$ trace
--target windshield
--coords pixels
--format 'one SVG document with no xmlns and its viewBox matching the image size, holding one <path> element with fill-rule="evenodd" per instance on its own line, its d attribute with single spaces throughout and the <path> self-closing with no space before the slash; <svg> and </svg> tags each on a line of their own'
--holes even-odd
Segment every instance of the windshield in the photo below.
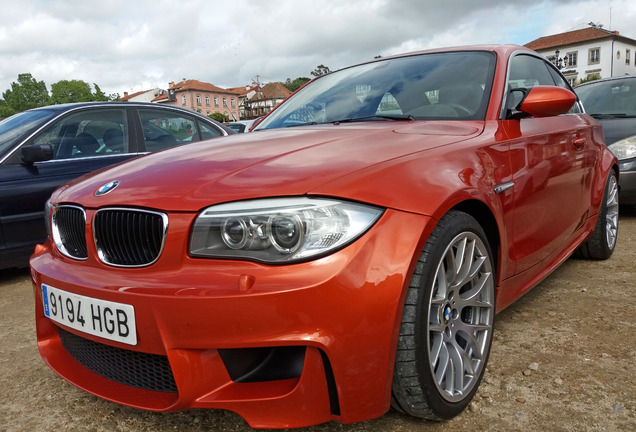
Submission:
<svg viewBox="0 0 636 432">
<path fill-rule="evenodd" d="M 590 114 L 599 117 L 632 117 L 636 116 L 636 79 L 619 79 L 592 83 L 578 87 L 575 90 L 581 100 L 586 111 Z"/>
<path fill-rule="evenodd" d="M 424 54 L 383 60 L 343 69 L 316 79 L 297 92 L 261 122 L 256 130 L 315 124 L 357 121 L 371 121 L 446 120 L 484 120 L 492 84 L 495 62 L 495 54 L 479 51 Z"/>
<path fill-rule="evenodd" d="M 4 154 L 19 140 L 29 133 L 45 123 L 58 112 L 55 110 L 42 109 L 22 112 L 8 118 L 0 122 L 0 157 Z"/>
</svg>

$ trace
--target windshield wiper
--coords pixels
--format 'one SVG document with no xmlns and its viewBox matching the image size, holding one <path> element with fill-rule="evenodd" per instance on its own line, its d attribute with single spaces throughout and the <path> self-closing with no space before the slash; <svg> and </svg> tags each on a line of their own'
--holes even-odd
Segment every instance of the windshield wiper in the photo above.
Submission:
<svg viewBox="0 0 636 432">
<path fill-rule="evenodd" d="M 596 119 L 605 119 L 620 118 L 635 117 L 633 116 L 628 116 L 627 114 L 623 113 L 593 113 L 589 115 Z"/>
<path fill-rule="evenodd" d="M 284 126 L 285 128 L 296 127 L 312 125 L 316 125 L 320 123 L 313 121 L 311 122 L 301 123 Z"/>
<path fill-rule="evenodd" d="M 367 121 L 379 120 L 394 121 L 402 121 L 406 120 L 411 121 L 416 119 L 412 115 L 408 114 L 377 114 L 373 115 L 358 117 L 342 119 L 342 120 L 331 121 L 331 123 L 337 124 L 338 123 L 345 123 Z"/>
</svg>

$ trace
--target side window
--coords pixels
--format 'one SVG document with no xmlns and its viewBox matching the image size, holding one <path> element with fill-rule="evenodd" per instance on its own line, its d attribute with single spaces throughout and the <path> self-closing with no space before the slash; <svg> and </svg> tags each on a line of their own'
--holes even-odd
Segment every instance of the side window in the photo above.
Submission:
<svg viewBox="0 0 636 432">
<path fill-rule="evenodd" d="M 204 140 L 214 138 L 221 136 L 222 136 L 222 132 L 218 129 L 208 125 L 198 120 L 197 121 L 197 125 L 198 123 L 201 133 L 202 139 Z"/>
<path fill-rule="evenodd" d="M 573 90 L 569 84 L 554 68 L 548 67 L 551 74 L 554 80 L 556 86 L 570 90 Z M 568 112 L 568 114 L 576 114 L 584 112 L 580 104 L 577 99 L 577 101 Z"/>
<path fill-rule="evenodd" d="M 508 86 L 509 92 L 506 107 L 509 109 L 516 108 L 523 98 L 523 92 L 513 91 L 514 89 L 529 89 L 536 85 L 550 85 L 554 86 L 555 82 L 544 60 L 530 55 L 518 55 L 511 59 L 508 81 Z"/>
<path fill-rule="evenodd" d="M 185 114 L 161 109 L 141 109 L 138 111 L 143 131 L 146 151 L 152 152 L 181 145 L 199 140 L 194 118 Z"/>
<path fill-rule="evenodd" d="M 54 159 L 67 159 L 71 158 L 105 156 L 113 154 L 129 153 L 128 130 L 125 109 L 92 109 L 69 115 L 54 124 L 34 139 L 33 144 L 52 144 L 54 151 Z"/>
</svg>

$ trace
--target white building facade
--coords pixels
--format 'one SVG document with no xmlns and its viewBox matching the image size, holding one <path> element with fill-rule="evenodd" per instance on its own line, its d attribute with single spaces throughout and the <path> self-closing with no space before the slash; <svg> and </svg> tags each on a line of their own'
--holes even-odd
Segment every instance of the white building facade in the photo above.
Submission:
<svg viewBox="0 0 636 432">
<path fill-rule="evenodd" d="M 636 40 L 625 37 L 614 31 L 608 31 L 594 26 L 583 29 L 540 38 L 525 45 L 543 55 L 558 66 L 562 73 L 571 84 L 575 84 L 582 79 L 598 76 L 602 78 L 636 74 Z"/>
</svg>

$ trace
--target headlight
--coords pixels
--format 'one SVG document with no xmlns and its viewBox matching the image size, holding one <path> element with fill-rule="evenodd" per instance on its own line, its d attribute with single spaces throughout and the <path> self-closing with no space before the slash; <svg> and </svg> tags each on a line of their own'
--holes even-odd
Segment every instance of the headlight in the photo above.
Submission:
<svg viewBox="0 0 636 432">
<path fill-rule="evenodd" d="M 608 146 L 608 147 L 616 156 L 619 160 L 623 160 L 632 158 L 636 157 L 636 135 L 617 141 Z"/>
<path fill-rule="evenodd" d="M 51 222 L 52 205 L 51 204 L 50 199 L 48 199 L 45 204 L 44 213 L 45 223 L 47 235 L 48 237 L 52 237 Z"/>
<path fill-rule="evenodd" d="M 217 205 L 203 210 L 196 219 L 190 238 L 190 254 L 195 257 L 236 258 L 272 263 L 304 260 L 329 253 L 353 241 L 369 229 L 383 213 L 383 209 L 361 204 L 328 199 L 317 199 L 301 197 L 251 200 Z"/>
</svg>

